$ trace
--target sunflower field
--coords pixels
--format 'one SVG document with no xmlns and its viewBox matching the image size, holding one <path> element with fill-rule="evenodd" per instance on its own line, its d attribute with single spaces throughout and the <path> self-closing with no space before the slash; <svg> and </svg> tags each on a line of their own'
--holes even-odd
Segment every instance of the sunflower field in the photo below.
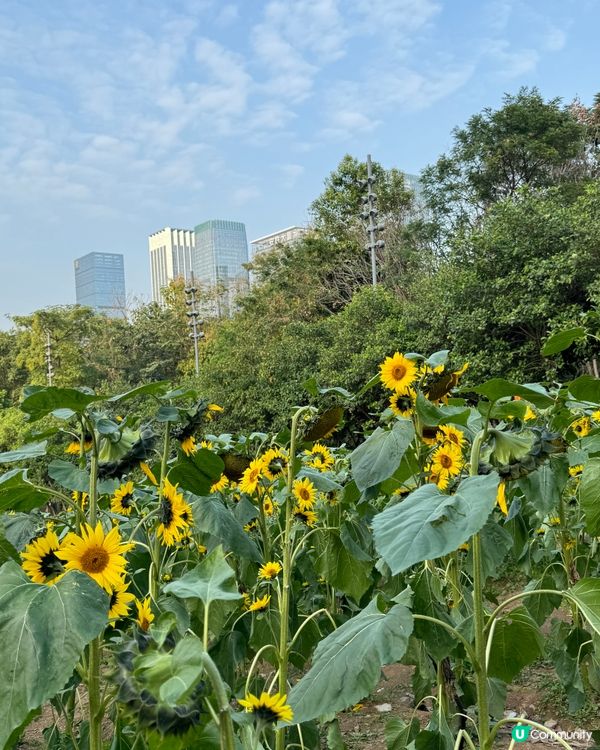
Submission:
<svg viewBox="0 0 600 750">
<path fill-rule="evenodd" d="M 307 403 L 291 414 L 288 428 L 276 434 L 237 435 L 218 431 L 221 408 L 192 391 L 156 381 L 117 395 L 103 395 L 86 388 L 26 387 L 20 406 L 31 424 L 31 442 L 0 456 L 0 651 L 4 677 L 0 683 L 0 748 L 16 748 L 30 723 L 45 713 L 45 747 L 72 750 L 186 748 L 266 750 L 345 748 L 337 716 L 374 692 L 383 666 L 400 662 L 414 667 L 414 705 L 430 702 L 428 723 L 391 717 L 385 733 L 389 750 L 492 749 L 505 725 L 544 727 L 530 718 L 505 716 L 506 690 L 525 668 L 543 656 L 552 662 L 574 710 L 600 689 L 600 380 L 587 375 L 550 387 L 495 378 L 478 385 L 464 385 L 469 366 L 440 351 L 430 356 L 392 351 L 358 394 L 307 382 Z M 489 589 L 509 557 L 529 580 L 523 590 L 497 601 Z M 386 407 L 365 428 L 344 420 L 353 402 L 369 391 Z M 551 339 L 548 351 L 558 351 L 569 343 L 569 332 Z M 542 630 L 559 609 L 564 616 Z"/>
</svg>

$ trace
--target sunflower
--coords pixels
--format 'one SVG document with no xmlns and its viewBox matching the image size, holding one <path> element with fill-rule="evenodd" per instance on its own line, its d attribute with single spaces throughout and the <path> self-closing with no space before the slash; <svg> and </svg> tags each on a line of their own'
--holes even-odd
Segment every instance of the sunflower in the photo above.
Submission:
<svg viewBox="0 0 600 750">
<path fill-rule="evenodd" d="M 524 421 L 531 421 L 537 419 L 537 415 L 533 409 L 529 406 L 527 406 L 524 416 Z"/>
<path fill-rule="evenodd" d="M 253 713 L 260 722 L 267 723 L 274 723 L 278 721 L 289 722 L 293 721 L 293 712 L 290 706 L 286 704 L 287 696 L 276 693 L 271 696 L 266 692 L 262 692 L 261 696 L 257 697 L 251 693 L 247 693 L 244 699 L 238 699 L 239 704 L 245 708 L 246 712 Z"/>
<path fill-rule="evenodd" d="M 99 521 L 95 528 L 86 523 L 82 528 L 80 536 L 72 532 L 68 534 L 61 549 L 57 553 L 58 557 L 66 562 L 65 566 L 66 570 L 79 570 L 85 572 L 109 593 L 118 586 L 124 576 L 126 561 L 123 556 L 133 545 L 122 542 L 118 529 L 114 526 L 106 535 Z"/>
<path fill-rule="evenodd" d="M 282 570 L 282 565 L 278 562 L 267 562 L 259 568 L 258 577 L 264 580 L 273 580 Z"/>
<path fill-rule="evenodd" d="M 595 410 L 597 411 L 592 412 L 591 417 L 592 420 L 596 422 L 600 422 L 600 410 Z"/>
<path fill-rule="evenodd" d="M 81 455 L 81 450 L 82 446 L 80 441 L 71 441 L 66 447 L 64 452 L 71 455 Z M 93 445 L 93 441 L 91 435 L 85 433 L 83 441 L 83 452 L 87 452 L 91 449 Z"/>
<path fill-rule="evenodd" d="M 466 440 L 464 432 L 450 425 L 441 425 L 437 433 L 437 441 L 442 444 L 447 444 L 449 443 L 461 448 L 466 444 Z"/>
<path fill-rule="evenodd" d="M 281 448 L 271 448 L 261 457 L 262 463 L 262 472 L 268 480 L 273 481 L 282 476 L 287 468 L 288 462 L 288 455 Z"/>
<path fill-rule="evenodd" d="M 256 491 L 264 466 L 262 457 L 252 461 L 248 467 L 243 473 L 242 477 L 239 484 L 241 491 L 248 494 L 252 494 Z"/>
<path fill-rule="evenodd" d="M 202 440 L 200 444 L 200 448 L 211 450 L 213 447 L 212 441 Z"/>
<path fill-rule="evenodd" d="M 395 415 L 405 418 L 410 418 L 414 410 L 416 398 L 416 393 L 412 387 L 406 387 L 395 392 L 390 398 L 390 408 Z"/>
<path fill-rule="evenodd" d="M 436 484 L 439 489 L 443 490 L 447 489 L 449 482 L 448 476 L 445 472 L 433 471 L 431 466 L 429 463 L 424 469 L 429 472 L 428 482 Z"/>
<path fill-rule="evenodd" d="M 464 464 L 464 460 L 460 448 L 452 443 L 447 443 L 437 448 L 433 453 L 431 457 L 431 470 L 433 474 L 446 478 L 458 475 Z"/>
<path fill-rule="evenodd" d="M 184 500 L 182 494 L 177 492 L 177 485 L 172 485 L 168 479 L 165 479 L 160 506 L 159 515 L 160 523 L 157 529 L 157 535 L 166 546 L 172 546 L 181 539 L 184 532 L 189 525 L 189 521 L 184 518 L 184 514 L 191 514 L 191 510 Z"/>
<path fill-rule="evenodd" d="M 263 511 L 266 516 L 272 516 L 274 512 L 275 507 L 272 498 L 268 496 L 263 497 L 262 501 L 262 505 Z"/>
<path fill-rule="evenodd" d="M 298 507 L 303 511 L 312 509 L 315 502 L 315 488 L 312 482 L 307 478 L 294 481 L 292 490 L 293 494 L 296 499 Z"/>
<path fill-rule="evenodd" d="M 150 625 L 155 618 L 155 617 L 151 610 L 150 603 L 150 597 L 148 596 L 142 601 L 135 599 L 136 609 L 137 607 L 137 616 L 136 620 L 138 625 L 143 631 L 147 631 Z"/>
<path fill-rule="evenodd" d="M 304 451 L 305 455 L 311 457 L 310 462 L 309 460 L 307 465 L 320 471 L 326 471 L 334 465 L 334 459 L 329 449 L 320 443 L 315 443 L 311 449 Z"/>
<path fill-rule="evenodd" d="M 143 462 L 139 463 L 140 468 L 145 475 L 150 481 L 153 485 L 157 486 L 158 484 L 155 476 L 150 468 L 147 463 Z"/>
<path fill-rule="evenodd" d="M 298 506 L 294 507 L 294 515 L 296 518 L 310 527 L 314 527 L 317 521 L 317 517 L 314 511 L 307 509 L 303 509 Z"/>
<path fill-rule="evenodd" d="M 23 559 L 22 567 L 34 583 L 43 584 L 52 584 L 57 582 L 64 572 L 63 566 L 56 553 L 60 548 L 60 543 L 56 534 L 52 529 L 48 528 L 45 534 L 31 541 L 21 555 Z"/>
<path fill-rule="evenodd" d="M 225 474 L 221 474 L 219 480 L 213 484 L 210 488 L 209 492 L 212 494 L 213 493 L 221 492 L 229 484 L 229 480 Z"/>
<path fill-rule="evenodd" d="M 269 604 L 271 598 L 270 594 L 263 597 L 250 602 L 247 606 L 248 611 L 257 612 L 266 610 Z"/>
<path fill-rule="evenodd" d="M 111 499 L 111 511 L 114 513 L 129 516 L 132 510 L 134 485 L 132 480 L 120 485 L 115 492 L 114 496 Z"/>
<path fill-rule="evenodd" d="M 83 511 L 87 503 L 88 497 L 88 492 L 79 492 L 75 490 L 71 494 L 72 500 L 80 506 Z"/>
<path fill-rule="evenodd" d="M 207 407 L 206 417 L 209 422 L 214 418 L 215 414 L 219 413 L 223 411 L 223 407 L 216 404 L 210 403 Z"/>
<path fill-rule="evenodd" d="M 585 416 L 576 420 L 571 424 L 571 428 L 574 433 L 579 437 L 584 437 L 588 435 L 591 429 L 591 422 L 589 417 Z"/>
<path fill-rule="evenodd" d="M 253 520 L 244 525 L 243 530 L 248 533 L 257 529 L 258 527 L 258 523 L 256 519 Z"/>
<path fill-rule="evenodd" d="M 126 617 L 129 613 L 129 605 L 136 597 L 131 593 L 127 591 L 130 583 L 121 578 L 121 581 L 109 590 L 110 600 L 108 618 L 114 620 Z"/>
<path fill-rule="evenodd" d="M 583 471 L 583 465 L 579 464 L 580 465 L 576 465 L 570 466 L 568 470 L 571 477 L 576 477 L 580 475 Z"/>
<path fill-rule="evenodd" d="M 504 481 L 501 481 L 498 486 L 496 501 L 498 506 L 504 515 L 507 516 L 508 514 L 508 509 L 506 499 L 506 485 Z"/>
<path fill-rule="evenodd" d="M 197 452 L 197 448 L 195 438 L 193 435 L 189 435 L 183 439 L 180 444 L 182 450 L 187 457 Z"/>
<path fill-rule="evenodd" d="M 387 357 L 384 362 L 380 365 L 380 378 L 382 382 L 388 389 L 396 391 L 401 391 L 412 384 L 418 376 L 417 367 L 414 361 L 408 359 L 398 352 L 391 357 Z"/>
</svg>

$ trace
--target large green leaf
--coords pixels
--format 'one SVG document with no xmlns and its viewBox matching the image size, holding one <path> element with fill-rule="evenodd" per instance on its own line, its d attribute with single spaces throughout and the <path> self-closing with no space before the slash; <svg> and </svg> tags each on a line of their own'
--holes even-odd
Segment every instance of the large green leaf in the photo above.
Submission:
<svg viewBox="0 0 600 750">
<path fill-rule="evenodd" d="M 3 665 L 3 678 L 0 682 L 0 713 L 3 717 L 0 727 L 0 747 L 4 747 L 12 731 L 22 723 L 30 712 L 54 696 L 69 680 L 86 644 L 101 633 L 107 622 L 108 596 L 89 576 L 76 571 L 68 573 L 53 586 L 33 584 L 15 562 L 9 561 L 0 568 L 0 660 Z"/>
<path fill-rule="evenodd" d="M 452 625 L 451 619 L 448 614 L 448 608 L 442 594 L 441 583 L 438 577 L 433 575 L 428 569 L 419 572 L 410 585 L 414 592 L 412 608 L 413 613 L 432 617 Z M 428 652 L 435 660 L 440 661 L 449 655 L 456 645 L 456 640 L 447 628 L 430 622 L 416 619 L 414 628 L 415 636 L 420 640 L 424 642 Z"/>
<path fill-rule="evenodd" d="M 526 386 L 517 384 L 500 378 L 494 378 L 477 387 L 466 387 L 461 390 L 466 390 L 473 391 L 484 396 L 490 401 L 494 402 L 500 398 L 507 397 L 518 396 L 532 403 L 540 408 L 546 408 L 552 406 L 554 401 L 541 386 L 536 386 L 530 385 Z"/>
<path fill-rule="evenodd" d="M 225 600 L 229 601 L 238 600 L 242 597 L 238 590 L 233 569 L 227 562 L 221 546 L 214 549 L 201 563 L 178 579 L 166 585 L 164 591 L 180 598 L 191 598 L 200 599 L 205 605 L 216 600 Z"/>
<path fill-rule="evenodd" d="M 372 692 L 379 678 L 381 666 L 398 661 L 405 653 L 413 625 L 410 610 L 403 604 L 396 604 L 387 613 L 381 612 L 377 597 L 361 612 L 325 638 L 316 648 L 311 669 L 292 689 L 288 700 L 294 711 L 294 722 L 300 723 L 344 709 Z"/>
<path fill-rule="evenodd" d="M 390 431 L 378 428 L 359 446 L 350 455 L 353 477 L 359 489 L 363 491 L 390 477 L 397 469 L 404 454 L 414 437 L 414 428 L 411 420 L 400 419 L 396 422 Z"/>
<path fill-rule="evenodd" d="M 34 421 L 56 410 L 68 410 L 74 413 L 82 413 L 90 403 L 101 399 L 89 389 L 46 387 L 31 387 L 25 390 L 25 397 L 21 404 L 21 409 L 30 415 L 30 420 Z"/>
<path fill-rule="evenodd" d="M 584 515 L 586 531 L 593 536 L 600 536 L 600 458 L 593 458 L 586 462 L 581 478 L 579 491 L 580 503 Z"/>
<path fill-rule="evenodd" d="M 220 477 L 224 468 L 224 461 L 212 451 L 202 448 L 189 457 L 183 457 L 169 472 L 169 480 L 175 484 L 179 484 L 182 488 L 200 496 L 209 494 L 210 488 Z"/>
<path fill-rule="evenodd" d="M 29 443 L 16 450 L 2 453 L 0 453 L 0 464 L 21 461 L 42 456 L 46 454 L 47 441 L 44 441 L 36 443 Z"/>
<path fill-rule="evenodd" d="M 488 668 L 488 677 L 496 677 L 509 684 L 523 668 L 534 661 L 544 653 L 544 638 L 536 623 L 524 607 L 519 607 L 500 617 L 496 622 L 492 640 Z"/>
<path fill-rule="evenodd" d="M 600 403 L 600 380 L 589 375 L 583 375 L 569 383 L 569 390 L 573 397 L 579 401 L 590 402 L 596 404 Z"/>
<path fill-rule="evenodd" d="M 219 498 L 213 497 L 197 498 L 191 502 L 195 527 L 202 532 L 210 534 L 227 549 L 242 557 L 252 560 L 262 561 L 262 556 L 253 540 L 245 533 L 242 526 L 229 508 L 225 506 Z"/>
<path fill-rule="evenodd" d="M 596 578 L 584 578 L 577 582 L 568 592 L 571 598 L 574 599 L 578 607 L 592 628 L 600 635 L 600 579 Z"/>
<path fill-rule="evenodd" d="M 89 491 L 90 483 L 90 473 L 74 464 L 62 459 L 55 459 L 49 465 L 47 470 L 50 477 L 63 488 L 73 491 L 84 492 Z"/>
<path fill-rule="evenodd" d="M 493 473 L 486 476 L 469 477 L 462 481 L 455 495 L 445 495 L 434 485 L 430 484 L 420 487 L 401 502 L 387 508 L 373 519 L 374 538 L 376 547 L 394 575 L 421 561 L 437 558 L 455 550 L 482 528 L 495 505 L 499 478 Z"/>
<path fill-rule="evenodd" d="M 358 559 L 352 555 L 349 549 L 342 541 L 338 532 L 322 532 L 323 538 L 319 545 L 318 555 L 315 561 L 315 569 L 328 583 L 344 593 L 349 595 L 358 603 L 371 583 L 371 577 L 372 561 Z"/>
<path fill-rule="evenodd" d="M 10 510 L 13 511 L 30 511 L 47 503 L 50 498 L 49 494 L 36 489 L 31 483 L 26 480 L 24 470 L 20 469 L 15 469 L 6 473 L 0 477 L 0 511 Z"/>
<path fill-rule="evenodd" d="M 430 426 L 434 426 L 452 423 L 466 425 L 472 410 L 468 407 L 456 406 L 437 406 L 427 399 L 419 392 L 416 401 L 416 411 L 423 424 Z"/>
<path fill-rule="evenodd" d="M 1 564 L 10 559 L 20 562 L 20 558 L 18 552 L 8 539 L 7 540 L 5 527 L 0 519 L 0 564 Z"/>
<path fill-rule="evenodd" d="M 154 381 L 137 387 L 125 392 L 107 398 L 106 400 L 110 402 L 122 402 L 141 395 L 161 395 L 165 393 L 168 385 L 168 381 Z"/>
<path fill-rule="evenodd" d="M 571 346 L 577 340 L 585 339 L 586 333 L 584 328 L 579 326 L 556 333 L 549 337 L 542 348 L 542 356 L 550 356 L 565 350 Z"/>
</svg>

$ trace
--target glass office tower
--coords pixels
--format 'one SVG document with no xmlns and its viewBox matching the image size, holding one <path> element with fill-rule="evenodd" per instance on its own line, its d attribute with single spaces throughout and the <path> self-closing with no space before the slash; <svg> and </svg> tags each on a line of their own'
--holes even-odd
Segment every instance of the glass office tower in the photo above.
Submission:
<svg viewBox="0 0 600 750">
<path fill-rule="evenodd" d="M 90 307 L 111 317 L 126 316 L 126 297 L 124 271 L 124 259 L 123 254 L 92 252 L 74 261 L 76 296 L 77 304 Z"/>
<path fill-rule="evenodd" d="M 230 315 L 234 308 L 236 297 L 248 288 L 249 273 L 242 265 L 248 262 L 248 248 L 245 225 L 240 222 L 225 220 L 211 220 L 195 226 L 195 246 L 193 250 L 193 269 L 195 278 L 204 288 L 215 292 L 213 312 L 219 315 Z"/>
</svg>

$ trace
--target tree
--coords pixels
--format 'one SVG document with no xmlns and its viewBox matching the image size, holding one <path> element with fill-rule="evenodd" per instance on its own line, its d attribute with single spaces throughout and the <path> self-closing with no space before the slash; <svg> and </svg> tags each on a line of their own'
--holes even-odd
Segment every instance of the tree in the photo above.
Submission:
<svg viewBox="0 0 600 750">
<path fill-rule="evenodd" d="M 422 180 L 428 204 L 436 219 L 442 223 L 450 221 L 450 228 L 468 219 L 479 218 L 493 202 L 514 196 L 523 186 L 542 187 L 560 183 L 569 177 L 562 168 L 581 155 L 585 147 L 585 127 L 574 116 L 571 110 L 562 106 L 558 97 L 546 102 L 536 89 L 523 88 L 515 95 L 505 95 L 500 110 L 488 108 L 470 118 L 465 127 L 454 129 L 454 144 L 449 153 L 441 156 L 437 162 L 423 171 Z"/>
</svg>

